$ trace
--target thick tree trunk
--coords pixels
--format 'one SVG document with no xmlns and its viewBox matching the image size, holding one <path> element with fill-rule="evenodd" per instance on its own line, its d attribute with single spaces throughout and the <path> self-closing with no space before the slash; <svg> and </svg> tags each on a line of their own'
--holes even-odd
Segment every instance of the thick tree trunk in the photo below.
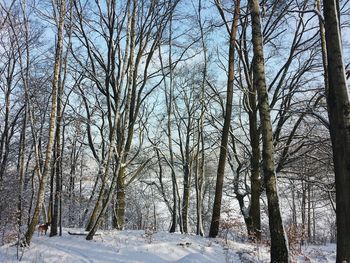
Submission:
<svg viewBox="0 0 350 263">
<path fill-rule="evenodd" d="M 325 27 L 328 67 L 328 81 L 329 89 L 327 94 L 327 98 L 330 126 L 330 132 L 332 143 L 336 187 L 337 243 L 337 262 L 350 262 L 350 229 L 348 221 L 350 217 L 350 196 L 349 192 L 350 186 L 350 103 L 348 89 L 346 79 L 344 61 L 342 51 L 342 46 L 340 34 L 340 24 L 337 9 L 338 0 L 323 0 L 324 7 Z"/>
<path fill-rule="evenodd" d="M 215 237 L 218 235 L 220 220 L 221 207 L 223 186 L 224 177 L 226 161 L 227 157 L 227 148 L 229 133 L 230 126 L 231 122 L 232 106 L 233 95 L 234 79 L 234 54 L 235 46 L 236 34 L 240 11 L 240 0 L 236 0 L 235 3 L 234 15 L 234 19 L 231 26 L 230 33 L 230 39 L 228 69 L 229 67 L 228 74 L 227 90 L 226 105 L 224 123 L 223 127 L 220 150 L 219 160 L 217 172 L 217 176 L 213 209 L 212 217 L 209 234 L 209 237 Z M 217 2 L 217 6 L 219 5 Z"/>
<path fill-rule="evenodd" d="M 116 213 L 116 220 L 117 224 L 116 228 L 119 230 L 123 230 L 125 222 L 125 208 L 126 204 L 125 195 L 125 178 L 124 180 L 125 174 L 125 168 L 121 168 L 118 175 L 117 182 L 117 194 Z"/>
<path fill-rule="evenodd" d="M 269 223 L 271 239 L 271 262 L 289 262 L 288 244 L 285 233 L 281 216 L 278 196 L 275 170 L 274 155 L 273 137 L 267 89 L 266 85 L 263 46 L 263 40 L 261 28 L 259 1 L 257 0 L 250 0 L 250 7 L 252 23 L 252 35 L 254 58 L 253 66 L 254 84 L 257 90 L 259 103 L 258 104 L 261 124 L 263 147 L 262 154 L 264 179 L 268 204 Z"/>
</svg>

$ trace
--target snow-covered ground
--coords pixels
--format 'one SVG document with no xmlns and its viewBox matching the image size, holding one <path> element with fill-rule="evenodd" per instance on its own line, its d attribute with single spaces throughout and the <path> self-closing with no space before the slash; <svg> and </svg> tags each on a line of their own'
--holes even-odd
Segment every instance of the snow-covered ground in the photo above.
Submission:
<svg viewBox="0 0 350 263">
<path fill-rule="evenodd" d="M 72 229 L 65 229 L 62 237 L 37 236 L 35 232 L 35 234 L 30 248 L 26 248 L 22 255 L 22 262 L 63 262 L 67 263 L 72 262 L 113 262 L 117 263 L 121 262 L 126 263 L 146 262 L 153 263 L 169 262 L 188 263 L 218 263 L 222 262 L 226 263 L 253 262 L 269 262 L 269 252 L 267 247 L 250 244 L 234 242 L 229 242 L 226 244 L 224 240 L 205 238 L 193 235 L 170 234 L 166 232 L 160 232 L 156 233 L 141 231 L 107 231 L 101 232 L 95 237 L 93 241 L 86 241 L 84 236 L 74 235 L 69 235 L 68 231 L 77 233 L 82 230 Z M 327 246 L 309 246 L 304 248 L 303 255 L 297 257 L 295 262 L 335 262 L 335 245 L 329 245 Z M 0 248 L 0 262 L 16 262 L 16 246 L 7 245 Z"/>
</svg>

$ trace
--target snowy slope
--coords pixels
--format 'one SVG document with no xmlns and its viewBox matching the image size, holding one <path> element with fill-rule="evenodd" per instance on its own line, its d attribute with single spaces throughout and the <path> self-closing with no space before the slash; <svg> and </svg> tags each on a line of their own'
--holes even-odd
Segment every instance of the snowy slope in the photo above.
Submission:
<svg viewBox="0 0 350 263">
<path fill-rule="evenodd" d="M 218 263 L 222 262 L 226 263 L 253 262 L 269 262 L 269 257 L 268 248 L 264 247 L 258 247 L 253 244 L 248 244 L 231 242 L 227 245 L 221 239 L 210 239 L 192 235 L 171 234 L 164 232 L 155 233 L 142 231 L 108 231 L 100 232 L 93 241 L 86 241 L 84 236 L 69 235 L 66 228 L 62 237 L 34 236 L 31 247 L 26 249 L 23 254 L 21 262 L 97 262 L 134 263 L 141 262 L 158 263 L 165 262 L 188 263 Z M 322 254 L 322 248 L 318 247 L 309 247 L 306 252 L 308 256 L 299 256 L 297 262 L 334 262 L 335 259 L 334 246 L 328 246 L 326 250 L 327 254 Z M 0 262 L 16 262 L 16 247 L 6 246 L 0 247 Z M 77 232 L 82 231 L 75 229 L 68 229 L 72 232 Z"/>
<path fill-rule="evenodd" d="M 95 237 L 93 241 L 86 241 L 84 236 L 78 236 L 68 235 L 67 229 L 62 237 L 34 236 L 31 247 L 24 252 L 22 262 L 126 262 L 150 262 L 154 263 L 167 262 L 177 262 L 182 263 L 191 262 L 195 263 L 204 262 L 212 263 L 217 262 L 225 262 L 225 251 L 221 245 L 207 239 L 191 235 L 169 234 L 164 232 L 145 235 L 145 231 L 109 231 L 101 232 Z M 12 262 L 16 257 L 16 247 L 3 246 L 0 250 L 0 262 Z M 236 257 L 235 262 L 239 262 L 238 255 Z M 69 229 L 73 232 L 78 232 L 80 231 Z"/>
</svg>

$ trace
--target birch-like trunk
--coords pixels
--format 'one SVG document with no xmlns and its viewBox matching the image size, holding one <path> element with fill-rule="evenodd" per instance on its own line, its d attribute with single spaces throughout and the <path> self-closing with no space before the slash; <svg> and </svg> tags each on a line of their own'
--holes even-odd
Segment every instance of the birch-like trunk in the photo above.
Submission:
<svg viewBox="0 0 350 263">
<path fill-rule="evenodd" d="M 47 178 L 51 170 L 51 163 L 53 152 L 54 143 L 55 137 L 56 124 L 57 106 L 57 94 L 59 82 L 61 60 L 63 45 L 64 31 L 66 0 L 61 0 L 58 7 L 59 13 L 59 20 L 57 36 L 57 40 L 55 52 L 54 71 L 52 85 L 52 102 L 50 118 L 49 129 L 48 143 L 47 143 L 45 160 L 43 172 L 40 179 L 37 200 L 33 216 L 30 223 L 27 231 L 25 235 L 25 241 L 27 245 L 30 245 L 31 240 L 37 224 L 39 219 L 39 215 L 44 202 L 46 184 Z"/>
</svg>

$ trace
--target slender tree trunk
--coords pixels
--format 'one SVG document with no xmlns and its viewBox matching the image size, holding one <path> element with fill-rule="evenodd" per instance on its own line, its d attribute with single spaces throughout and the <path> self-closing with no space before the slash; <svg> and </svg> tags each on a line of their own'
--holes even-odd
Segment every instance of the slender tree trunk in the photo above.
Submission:
<svg viewBox="0 0 350 263">
<path fill-rule="evenodd" d="M 63 48 L 64 28 L 66 2 L 65 0 L 61 0 L 59 7 L 60 10 L 59 15 L 59 21 L 57 37 L 57 42 L 56 46 L 55 55 L 54 71 L 52 85 L 52 102 L 50 119 L 49 130 L 48 144 L 47 144 L 45 161 L 44 165 L 44 169 L 39 183 L 38 195 L 36 205 L 33 216 L 25 236 L 26 245 L 30 245 L 32 237 L 39 219 L 39 215 L 43 204 L 45 195 L 46 181 L 51 169 L 50 169 L 53 152 L 53 149 L 55 137 L 56 122 L 57 106 L 57 94 L 59 82 L 61 59 L 62 52 Z"/>
<path fill-rule="evenodd" d="M 316 224 L 315 220 L 316 222 L 315 213 L 315 203 L 316 202 L 312 201 L 312 223 L 313 229 L 312 242 L 315 243 L 316 241 Z M 313 190 L 312 192 L 312 197 L 313 195 Z"/>
<path fill-rule="evenodd" d="M 60 197 L 61 193 L 60 194 L 61 185 L 60 187 L 61 177 L 61 165 L 62 159 L 61 152 L 62 154 L 61 145 L 61 138 L 62 112 L 62 105 L 63 87 L 64 86 L 60 85 L 57 102 L 58 102 L 58 107 L 57 112 L 58 112 L 56 125 L 57 125 L 56 133 L 55 138 L 56 136 L 55 153 L 55 168 L 53 173 L 55 180 L 55 185 L 53 205 L 52 214 L 51 213 L 52 218 L 51 221 L 50 236 L 54 236 L 58 234 L 59 208 Z"/>
<path fill-rule="evenodd" d="M 97 214 L 100 208 L 102 200 L 102 193 L 105 187 L 105 183 L 103 182 L 107 179 L 103 178 L 101 188 L 96 202 L 93 210 L 88 220 L 88 222 L 85 228 L 85 231 L 89 231 L 92 229 L 93 225 L 94 224 L 96 220 Z M 103 172 L 103 177 L 105 177 L 105 172 Z M 87 210 L 84 211 L 87 212 Z"/>
<path fill-rule="evenodd" d="M 120 143 L 118 148 L 116 144 L 117 136 L 117 130 L 120 119 L 119 102 L 120 104 L 120 93 L 115 100 L 115 107 L 114 118 L 112 123 L 110 141 L 110 145 L 107 156 L 107 162 L 105 166 L 105 170 L 103 184 L 105 184 L 110 168 L 110 163 L 112 160 L 112 154 L 116 156 L 116 167 L 115 172 L 112 178 L 105 202 L 103 202 L 100 211 L 96 217 L 96 220 L 93 225 L 86 238 L 88 240 L 92 240 L 96 232 L 101 219 L 104 215 L 111 200 L 120 174 L 120 169 L 124 169 L 126 156 L 125 151 L 126 147 L 125 142 L 125 132 L 128 131 L 130 121 L 129 117 L 132 94 L 134 67 L 134 56 L 136 39 L 136 27 L 137 5 L 136 0 L 129 2 L 132 3 L 132 12 L 128 11 L 128 26 L 127 30 L 128 32 L 127 39 L 130 38 L 130 42 L 127 40 L 130 56 L 128 60 L 129 64 L 127 69 L 129 70 L 124 112 L 125 120 L 123 126 L 124 128 L 121 133 Z M 99 198 L 102 202 L 102 197 L 105 187 L 103 187 L 100 192 Z M 123 79 L 127 72 L 126 70 L 123 74 Z M 120 178 L 124 181 L 124 175 Z M 122 208 L 124 210 L 125 208 L 125 204 Z M 114 9 L 114 3 L 112 2 L 113 7 Z M 124 213 L 123 215 L 123 222 L 124 220 Z M 123 200 L 125 201 L 125 196 Z"/>
<path fill-rule="evenodd" d="M 198 140 L 196 160 L 195 182 L 196 200 L 196 211 L 197 215 L 196 230 L 196 234 L 199 235 L 203 236 L 204 234 L 203 220 L 202 216 L 203 212 L 203 191 L 204 179 L 205 167 L 204 169 L 205 163 L 204 145 L 203 130 L 203 112 L 202 110 L 202 115 L 199 121 L 198 128 Z"/>
<path fill-rule="evenodd" d="M 215 237 L 218 235 L 220 219 L 222 196 L 225 168 L 227 156 L 227 148 L 229 135 L 229 131 L 231 122 L 232 108 L 233 95 L 234 79 L 234 56 L 235 46 L 236 34 L 240 11 L 240 0 L 235 0 L 234 18 L 231 26 L 230 33 L 229 54 L 228 69 L 228 75 L 226 105 L 224 122 L 221 141 L 219 160 L 217 174 L 215 193 L 213 209 L 212 218 L 210 228 L 209 237 Z"/>
<path fill-rule="evenodd" d="M 69 49 L 71 47 L 72 25 L 70 23 L 68 33 L 68 47 L 66 53 L 64 57 L 61 61 L 61 66 L 63 69 L 60 73 L 58 88 L 57 107 L 57 119 L 56 140 L 56 144 L 55 175 L 55 184 L 56 186 L 54 198 L 54 205 L 50 232 L 50 236 L 54 236 L 58 234 L 58 228 L 59 226 L 60 237 L 62 233 L 61 217 L 62 199 L 62 163 L 64 143 L 64 127 L 62 130 L 63 117 L 64 111 L 63 98 L 64 92 L 64 88 L 66 80 L 67 72 Z M 70 2 L 69 7 L 69 21 L 72 21 L 73 2 Z"/>
<path fill-rule="evenodd" d="M 22 235 L 23 215 L 23 205 L 22 201 L 26 171 L 25 166 L 26 166 L 25 161 L 26 136 L 26 130 L 28 122 L 28 105 L 27 96 L 24 96 L 25 101 L 24 106 L 24 116 L 20 140 L 20 150 L 18 164 L 19 184 L 18 207 L 18 226 L 19 230 L 18 239 L 18 249 L 21 243 Z M 28 25 L 27 14 L 27 7 L 26 2 L 21 2 L 21 9 L 23 17 L 23 21 L 25 32 L 25 50 L 26 58 L 25 63 L 22 59 L 22 56 L 19 58 L 21 70 L 21 75 L 24 87 L 24 93 L 25 95 L 28 88 L 29 82 L 30 58 L 29 39 Z M 17 248 L 17 260 L 19 257 L 18 250 Z M 28 166 L 28 161 L 26 165 Z"/>
<path fill-rule="evenodd" d="M 29 203 L 28 211 L 28 215 L 31 215 L 33 207 L 33 202 L 35 194 L 35 182 L 34 184 L 35 172 L 36 172 L 35 169 L 34 169 L 31 176 L 31 193 Z M 28 216 L 27 221 L 27 227 L 29 228 L 31 220 L 30 216 Z"/>
<path fill-rule="evenodd" d="M 303 245 L 305 244 L 306 230 L 306 192 L 305 183 L 303 179 L 302 184 L 302 195 L 301 206 L 301 210 L 302 228 L 302 237 L 301 244 Z"/>
<path fill-rule="evenodd" d="M 54 195 L 54 191 L 55 167 L 54 160 L 56 160 L 56 143 L 54 143 L 53 152 L 53 165 L 51 166 L 50 173 L 50 184 L 49 182 L 50 190 L 49 201 L 48 214 L 48 218 L 47 222 L 52 222 L 53 211 Z"/>
<path fill-rule="evenodd" d="M 90 232 L 89 233 L 86 238 L 88 240 L 92 240 L 96 232 L 100 221 L 107 207 L 107 203 L 102 204 L 105 193 L 106 186 L 110 168 L 110 164 L 112 157 L 113 152 L 114 152 L 116 147 L 115 143 L 116 135 L 116 126 L 115 126 L 118 121 L 118 115 L 115 115 L 114 120 L 114 124 L 112 129 L 112 133 L 110 141 L 110 145 L 108 151 L 105 162 L 103 165 L 105 169 L 103 173 L 102 182 L 101 188 L 93 211 L 90 217 L 88 225 L 85 230 Z M 119 172 L 120 167 L 120 163 L 118 162 L 116 171 L 114 172 L 116 173 L 112 178 L 112 180 L 109 193 L 115 189 L 116 179 Z M 107 201 L 109 202 L 109 197 Z"/>
<path fill-rule="evenodd" d="M 7 161 L 9 153 L 9 147 L 10 142 L 9 140 L 10 126 L 10 122 L 11 100 L 11 89 L 12 77 L 8 77 L 7 80 L 5 91 L 5 113 L 3 133 L 1 134 L 0 143 L 0 190 L 2 190 L 3 184 L 3 177 L 5 173 L 7 165 Z"/>
<path fill-rule="evenodd" d="M 191 162 L 190 147 L 190 132 L 188 129 L 186 136 L 185 153 L 185 157 L 183 161 L 184 163 L 183 167 L 184 177 L 183 187 L 184 187 L 183 191 L 182 206 L 181 213 L 182 219 L 183 231 L 184 233 L 188 233 L 188 210 L 189 206 L 190 190 L 192 169 L 191 165 L 192 161 Z M 188 125 L 190 125 L 189 122 Z"/>
<path fill-rule="evenodd" d="M 293 182 L 290 182 L 292 186 L 292 223 L 294 227 L 297 227 L 297 213 L 296 209 L 295 194 L 295 186 Z"/>
<path fill-rule="evenodd" d="M 77 164 L 76 165 L 77 145 L 77 141 L 75 137 L 71 145 L 70 162 L 69 182 L 68 187 L 69 212 L 68 210 L 68 224 L 71 228 L 74 224 L 75 206 L 75 183 Z"/>
<path fill-rule="evenodd" d="M 85 208 L 82 219 L 82 222 L 83 224 L 89 211 L 89 209 L 88 208 L 92 201 L 96 193 L 98 184 L 99 178 L 103 176 L 103 171 L 100 166 L 97 174 L 91 194 L 87 203 L 87 208 Z M 87 222 L 85 230 L 88 231 L 92 228 L 89 227 L 90 224 L 90 221 L 93 221 L 94 219 L 91 220 L 91 218 L 90 216 L 88 223 Z"/>
<path fill-rule="evenodd" d="M 18 209 L 17 221 L 18 225 L 18 241 L 20 241 L 22 237 L 23 213 L 23 204 L 22 202 L 24 185 L 25 169 L 25 157 L 26 139 L 27 117 L 27 104 L 25 101 L 25 110 L 20 139 L 20 146 L 18 160 L 18 166 L 19 182 L 18 203 L 17 205 Z M 19 253 L 18 255 L 19 250 L 17 250 L 17 260 L 19 257 Z M 20 242 L 18 242 L 18 247 L 20 244 Z"/>
<path fill-rule="evenodd" d="M 182 207 L 181 212 L 183 229 L 183 233 L 188 233 L 188 211 L 190 192 L 190 188 L 188 176 L 190 175 L 186 175 L 185 179 L 184 177 L 185 182 L 184 185 L 184 189 L 182 203 Z"/>
<path fill-rule="evenodd" d="M 169 232 L 172 233 L 176 231 L 177 221 L 177 211 L 178 206 L 177 201 L 178 203 L 177 196 L 177 183 L 176 176 L 174 168 L 174 157 L 172 141 L 172 132 L 171 117 L 173 109 L 173 80 L 172 57 L 172 13 L 171 15 L 169 25 L 169 58 L 168 56 L 170 66 L 169 71 L 169 90 L 167 89 L 167 85 L 165 81 L 165 96 L 167 108 L 167 128 L 168 146 L 170 157 L 170 162 L 169 164 L 171 169 L 172 189 L 172 194 L 173 204 L 172 211 L 173 211 L 172 215 L 172 219 L 171 226 Z M 166 75 L 164 71 L 163 73 L 164 77 Z"/>
<path fill-rule="evenodd" d="M 207 53 L 207 49 L 202 21 L 202 1 L 200 0 L 198 2 L 198 21 L 200 29 L 201 35 L 201 43 L 203 51 L 203 57 L 204 61 L 202 77 L 201 86 L 200 98 L 201 112 L 198 122 L 197 139 L 198 137 L 197 143 L 196 166 L 195 177 L 196 203 L 197 221 L 196 224 L 196 234 L 202 236 L 204 235 L 203 218 L 203 192 L 205 169 L 205 154 L 204 131 L 205 105 L 205 88 L 207 76 L 208 67 L 207 66 L 208 62 Z"/>
<path fill-rule="evenodd" d="M 266 84 L 264 59 L 263 48 L 263 38 L 261 28 L 259 0 L 250 0 L 250 7 L 252 23 L 252 37 L 254 57 L 253 66 L 253 73 L 254 85 L 257 90 L 258 96 L 258 105 L 260 117 L 262 133 L 263 148 L 262 153 L 264 179 L 268 204 L 269 223 L 271 239 L 271 262 L 289 262 L 288 244 L 283 225 L 280 209 L 275 170 L 274 155 L 273 137 L 267 89 Z"/>
<path fill-rule="evenodd" d="M 159 150 L 157 149 L 156 148 L 157 161 L 158 159 L 159 174 L 158 178 L 159 182 L 159 187 L 157 187 L 159 190 L 168 209 L 172 217 L 174 212 L 172 209 L 171 205 L 166 195 L 164 187 L 163 176 L 164 178 L 163 171 L 162 160 L 160 156 Z"/>
<path fill-rule="evenodd" d="M 251 230 L 252 234 L 257 240 L 261 240 L 261 226 L 260 203 L 260 193 L 261 189 L 260 174 L 260 134 L 258 128 L 257 114 L 256 97 L 256 91 L 253 87 L 253 84 L 249 92 L 249 102 L 251 107 L 251 111 L 249 113 L 250 139 L 250 143 L 252 152 L 251 161 L 251 199 L 250 216 L 252 220 Z"/>
<path fill-rule="evenodd" d="M 349 192 L 350 186 L 350 105 L 349 94 L 346 79 L 340 28 L 340 22 L 337 9 L 338 1 L 334 0 L 324 0 L 323 3 L 324 8 L 325 28 L 327 52 L 328 70 L 328 81 L 329 89 L 327 93 L 327 98 L 330 126 L 330 130 L 333 152 L 333 158 L 335 174 L 336 192 L 337 240 L 337 263 L 346 262 L 350 262 L 350 229 L 348 221 L 350 217 L 350 196 Z"/>
<path fill-rule="evenodd" d="M 321 43 L 322 59 L 323 66 L 324 72 L 324 81 L 326 93 L 328 94 L 329 87 L 328 82 L 328 69 L 327 54 L 326 39 L 324 23 L 320 17 L 319 18 L 320 36 Z M 320 0 L 316 0 L 316 7 L 319 12 L 321 12 L 321 5 Z"/>
<path fill-rule="evenodd" d="M 307 228 L 308 238 L 308 242 L 311 243 L 312 241 L 311 224 L 311 203 L 310 188 L 310 184 L 308 181 L 307 190 L 308 202 L 307 200 L 308 208 L 307 210 L 308 214 L 308 221 Z"/>
<path fill-rule="evenodd" d="M 168 127 L 168 135 L 169 139 L 168 140 L 170 156 L 170 165 L 172 166 L 171 168 L 172 188 L 173 203 L 172 212 L 173 210 L 172 217 L 172 222 L 170 230 L 170 233 L 172 233 L 176 231 L 177 219 L 177 206 L 178 208 L 177 201 L 177 190 L 176 183 L 177 185 L 176 179 L 176 175 L 174 169 L 174 159 L 173 155 L 171 137 L 171 133 L 169 133 L 171 128 L 170 127 L 170 122 L 169 120 Z"/>
<path fill-rule="evenodd" d="M 95 207 L 90 217 L 88 225 L 85 230 L 90 232 L 89 233 L 86 238 L 87 240 L 91 240 L 95 234 L 96 233 L 99 222 L 99 221 L 102 217 L 102 215 L 105 211 L 107 206 L 107 204 L 106 204 L 102 205 L 102 203 L 103 198 L 105 193 L 106 186 L 109 173 L 109 170 L 112 154 L 115 150 L 115 138 L 116 134 L 115 127 L 116 129 L 115 125 L 113 128 L 111 142 L 110 140 L 111 145 L 109 147 L 108 153 L 106 159 L 107 157 L 105 164 L 103 165 L 105 168 L 103 175 L 101 188 L 96 202 Z M 112 181 L 110 188 L 111 189 L 113 187 L 116 175 L 114 175 Z M 119 165 L 118 163 L 118 168 L 116 172 L 117 174 L 119 171 L 120 163 Z M 118 118 L 119 117 L 115 116 L 115 122 L 113 123 L 117 123 L 116 122 Z"/>
</svg>

